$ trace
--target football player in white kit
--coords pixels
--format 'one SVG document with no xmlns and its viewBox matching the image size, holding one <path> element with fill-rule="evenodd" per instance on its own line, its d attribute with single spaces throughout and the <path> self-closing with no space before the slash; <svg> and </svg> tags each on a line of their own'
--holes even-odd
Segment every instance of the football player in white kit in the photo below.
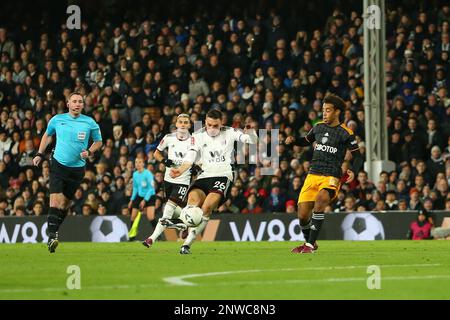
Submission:
<svg viewBox="0 0 450 320">
<path fill-rule="evenodd" d="M 189 114 L 181 114 L 177 116 L 176 127 L 176 132 L 165 135 L 156 149 L 154 156 L 156 160 L 165 164 L 166 168 L 164 180 L 165 204 L 162 218 L 159 221 L 152 235 L 143 241 L 143 245 L 150 248 L 157 239 L 171 223 L 170 219 L 179 217 L 180 207 L 185 207 L 185 197 L 190 183 L 191 175 L 191 171 L 187 170 L 177 177 L 173 179 L 169 174 L 169 167 L 177 168 L 182 164 L 183 160 L 191 146 L 190 135 L 189 130 L 191 126 Z M 165 158 L 163 152 L 167 147 L 169 157 Z"/>
<path fill-rule="evenodd" d="M 205 127 L 197 131 L 192 135 L 191 140 L 190 149 L 185 157 L 181 166 L 170 170 L 170 177 L 175 178 L 181 176 L 188 171 L 199 156 L 202 166 L 202 173 L 197 178 L 188 191 L 188 196 L 187 205 L 183 210 L 193 207 L 199 207 L 203 212 L 203 218 L 201 223 L 196 227 L 190 229 L 186 239 L 180 250 L 180 254 L 190 254 L 190 247 L 194 241 L 197 235 L 201 233 L 205 228 L 213 211 L 226 199 L 228 191 L 233 180 L 232 164 L 234 161 L 234 144 L 237 140 L 243 143 L 256 144 L 258 140 L 255 130 L 246 127 L 244 132 L 233 128 L 222 125 L 222 113 L 217 110 L 210 110 L 206 116 Z"/>
</svg>

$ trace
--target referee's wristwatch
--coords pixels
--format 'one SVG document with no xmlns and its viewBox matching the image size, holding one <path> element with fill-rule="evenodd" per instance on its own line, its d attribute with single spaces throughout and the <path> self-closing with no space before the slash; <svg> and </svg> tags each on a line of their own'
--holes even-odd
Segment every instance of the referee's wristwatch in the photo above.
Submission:
<svg viewBox="0 0 450 320">
<path fill-rule="evenodd" d="M 88 152 L 88 156 L 89 158 L 92 154 L 92 153 L 89 149 L 85 150 Z"/>
<path fill-rule="evenodd" d="M 45 154 L 41 153 L 37 153 L 36 156 L 40 157 L 42 160 L 46 159 Z"/>
</svg>

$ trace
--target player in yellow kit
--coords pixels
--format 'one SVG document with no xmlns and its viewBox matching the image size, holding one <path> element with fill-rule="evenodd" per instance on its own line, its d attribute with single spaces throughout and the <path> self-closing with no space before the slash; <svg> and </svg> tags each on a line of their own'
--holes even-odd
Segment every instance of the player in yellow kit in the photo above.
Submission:
<svg viewBox="0 0 450 320">
<path fill-rule="evenodd" d="M 306 242 L 292 250 L 293 253 L 313 253 L 318 247 L 316 243 L 324 218 L 324 210 L 337 196 L 340 186 L 340 179 L 342 175 L 342 166 L 347 150 L 351 151 L 353 158 L 353 165 L 347 172 L 348 176 L 347 183 L 351 182 L 362 166 L 363 162 L 355 137 L 352 131 L 340 122 L 339 118 L 345 107 L 345 102 L 338 96 L 329 93 L 323 100 L 323 121 L 316 124 L 305 137 L 295 144 L 302 146 L 313 144 L 314 150 L 310 170 L 299 195 L 298 204 L 298 215 L 302 231 Z M 294 137 L 287 137 L 286 144 L 294 142 Z"/>
</svg>

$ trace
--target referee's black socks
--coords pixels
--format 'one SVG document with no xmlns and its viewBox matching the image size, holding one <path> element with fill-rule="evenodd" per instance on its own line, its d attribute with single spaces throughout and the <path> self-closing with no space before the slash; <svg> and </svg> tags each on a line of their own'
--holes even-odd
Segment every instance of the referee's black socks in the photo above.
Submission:
<svg viewBox="0 0 450 320">
<path fill-rule="evenodd" d="M 317 239 L 322 225 L 324 220 L 324 212 L 313 212 L 311 222 L 310 233 L 307 242 L 313 246 Z"/>
<path fill-rule="evenodd" d="M 51 207 L 49 208 L 48 221 L 48 234 L 51 239 L 55 238 L 60 226 L 64 220 L 65 216 L 66 216 L 66 212 L 57 208 Z"/>
</svg>

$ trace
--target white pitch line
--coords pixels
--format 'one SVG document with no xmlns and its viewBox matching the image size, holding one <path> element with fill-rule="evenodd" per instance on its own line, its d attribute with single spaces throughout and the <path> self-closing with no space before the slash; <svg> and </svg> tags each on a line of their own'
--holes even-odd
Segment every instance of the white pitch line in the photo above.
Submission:
<svg viewBox="0 0 450 320">
<path fill-rule="evenodd" d="M 367 278 L 352 278 L 336 278 L 314 279 L 300 279 L 284 280 L 270 281 L 272 280 L 264 281 L 250 281 L 228 282 L 217 282 L 212 285 L 216 286 L 251 285 L 268 285 L 291 284 L 323 283 L 344 282 L 363 282 L 367 281 Z M 0 289 L 0 293 L 20 293 L 43 292 L 58 292 L 67 291 L 75 293 L 80 292 L 83 290 L 103 290 L 126 289 L 139 289 L 152 288 L 164 286 L 169 286 L 169 284 L 150 284 L 146 285 L 116 285 L 83 287 L 83 285 L 80 290 L 71 290 L 62 287 L 27 289 Z M 418 280 L 424 280 L 441 279 L 443 280 L 450 279 L 450 275 L 429 275 L 425 276 L 382 277 L 381 281 L 395 281 Z"/>
<path fill-rule="evenodd" d="M 103 290 L 126 289 L 136 289 L 155 288 L 163 286 L 175 285 L 184 286 L 194 286 L 199 285 L 194 283 L 183 280 L 185 279 L 212 276 L 243 273 L 271 272 L 282 271 L 315 270 L 315 271 L 365 268 L 368 266 L 339 266 L 321 267 L 270 269 L 242 270 L 193 274 L 181 276 L 164 278 L 165 284 L 161 284 L 155 283 L 139 285 L 116 285 L 94 286 L 81 286 L 81 290 L 70 290 L 64 287 L 30 288 L 6 289 L 0 289 L 0 293 L 20 293 L 43 292 L 59 292 L 66 291 L 75 293 L 85 290 Z M 296 283 L 323 282 L 337 282 L 366 281 L 366 278 L 329 278 L 327 279 L 299 279 L 274 281 L 270 280 L 264 281 L 225 282 L 217 282 L 212 285 L 228 285 L 251 284 L 257 285 L 262 284 Z M 426 275 L 428 276 L 394 277 L 383 277 L 382 280 L 397 280 L 446 279 L 450 278 L 450 275 Z M 381 265 L 380 268 L 407 267 L 428 267 L 439 266 L 442 264 L 411 264 L 409 265 Z"/>
<path fill-rule="evenodd" d="M 255 269 L 257 270 L 239 270 L 233 271 L 213 272 L 207 273 L 191 274 L 179 276 L 171 277 L 167 277 L 163 278 L 163 281 L 167 282 L 169 284 L 183 286 L 193 286 L 198 285 L 192 282 L 185 281 L 184 279 L 213 276 L 233 274 L 246 273 L 259 272 L 268 271 L 270 270 L 261 270 Z"/>
<path fill-rule="evenodd" d="M 184 279 L 199 278 L 213 276 L 226 275 L 244 273 L 272 272 L 285 271 L 313 270 L 315 271 L 328 270 L 334 270 L 363 268 L 367 268 L 367 265 L 361 265 L 359 266 L 341 266 L 319 267 L 294 268 L 274 269 L 263 269 L 241 270 L 230 271 L 216 272 L 204 273 L 190 274 L 178 276 L 168 277 L 163 278 L 163 281 L 167 282 L 168 284 L 182 286 L 196 286 L 197 284 Z M 407 267 L 427 267 L 440 266 L 440 264 L 406 264 L 404 265 L 380 265 L 380 268 Z"/>
<path fill-rule="evenodd" d="M 274 281 L 270 280 L 250 281 L 228 282 L 220 282 L 214 284 L 216 285 L 224 286 L 237 285 L 268 285 L 291 284 L 299 284 L 329 282 L 364 282 L 368 279 L 363 277 L 357 278 L 350 278 L 336 278 L 314 279 L 300 279 L 280 280 Z M 380 281 L 396 281 L 417 280 L 450 279 L 450 275 L 428 275 L 426 276 L 382 276 Z"/>
</svg>

